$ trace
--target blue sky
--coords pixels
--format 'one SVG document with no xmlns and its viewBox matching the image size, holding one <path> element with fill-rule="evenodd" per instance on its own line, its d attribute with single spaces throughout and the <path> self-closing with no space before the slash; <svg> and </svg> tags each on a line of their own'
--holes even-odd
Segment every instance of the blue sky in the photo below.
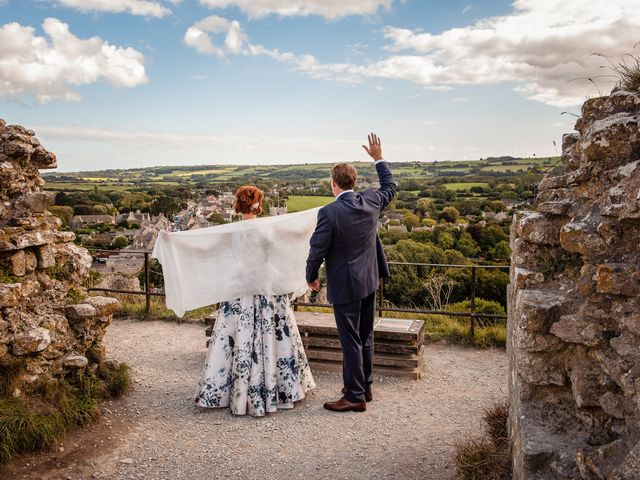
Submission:
<svg viewBox="0 0 640 480">
<path fill-rule="evenodd" d="M 572 131 L 574 118 L 562 111 L 579 112 L 580 102 L 598 92 L 585 78 L 603 73 L 602 60 L 591 55 L 595 51 L 615 58 L 633 49 L 640 23 L 640 13 L 633 0 L 567 0 L 561 3 L 549 0 L 487 1 L 363 0 L 0 0 L 0 119 L 34 129 L 44 145 L 58 155 L 59 171 L 90 170 L 144 166 L 231 163 L 261 164 L 354 161 L 365 159 L 361 144 L 370 130 L 380 134 L 387 159 L 397 161 L 464 160 L 496 155 L 554 155 L 563 133 Z M 596 79 L 603 93 L 611 88 L 611 78 Z"/>
</svg>

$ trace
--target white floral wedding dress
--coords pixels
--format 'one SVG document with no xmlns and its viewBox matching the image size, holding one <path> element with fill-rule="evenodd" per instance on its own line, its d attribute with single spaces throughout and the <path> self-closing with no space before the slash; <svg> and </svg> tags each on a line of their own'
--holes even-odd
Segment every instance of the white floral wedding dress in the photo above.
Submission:
<svg viewBox="0 0 640 480">
<path fill-rule="evenodd" d="M 221 302 L 206 358 L 204 371 L 195 400 L 199 407 L 229 407 L 233 414 L 241 415 L 248 414 L 258 417 L 277 410 L 293 408 L 295 402 L 303 399 L 308 391 L 316 387 L 287 295 L 257 295 L 242 297 L 233 301 Z"/>
</svg>

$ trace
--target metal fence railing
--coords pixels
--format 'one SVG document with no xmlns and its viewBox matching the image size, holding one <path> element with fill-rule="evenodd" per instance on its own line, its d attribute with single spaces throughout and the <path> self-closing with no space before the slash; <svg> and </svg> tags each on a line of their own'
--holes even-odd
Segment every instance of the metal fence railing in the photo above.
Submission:
<svg viewBox="0 0 640 480">
<path fill-rule="evenodd" d="M 125 254 L 140 255 L 144 255 L 144 263 L 143 268 L 144 274 L 143 291 L 127 290 L 123 290 L 104 288 L 89 286 L 88 291 L 97 291 L 111 293 L 138 295 L 145 295 L 145 313 L 147 317 L 150 315 L 151 307 L 151 296 L 158 296 L 165 297 L 164 293 L 151 291 L 150 258 L 150 252 L 146 251 L 130 250 L 109 250 L 105 249 L 87 248 L 91 252 L 96 252 L 93 255 L 94 260 L 97 258 L 104 258 L 113 255 Z"/>
<path fill-rule="evenodd" d="M 413 313 L 420 314 L 441 315 L 446 316 L 469 317 L 470 321 L 469 335 L 472 339 L 475 335 L 476 323 L 477 318 L 489 318 L 499 320 L 506 320 L 507 316 L 499 314 L 479 313 L 476 310 L 476 301 L 477 271 L 480 269 L 509 269 L 511 265 L 481 265 L 473 264 L 469 265 L 459 264 L 443 264 L 423 263 L 403 262 L 389 261 L 389 265 L 411 266 L 422 267 L 471 269 L 470 288 L 470 299 L 469 312 L 457 312 L 445 310 L 439 310 L 420 308 L 404 308 L 392 306 L 385 306 L 384 294 L 385 288 L 385 278 L 380 283 L 377 298 L 377 308 L 379 317 L 385 312 Z M 331 304 L 325 303 L 303 302 L 293 301 L 294 309 L 300 306 L 309 307 L 323 307 L 332 308 Z"/>
<path fill-rule="evenodd" d="M 470 303 L 468 312 L 460 312 L 421 308 L 405 308 L 385 305 L 385 279 L 381 281 L 377 297 L 377 307 L 378 315 L 382 316 L 386 312 L 408 313 L 464 317 L 470 318 L 469 336 L 474 339 L 477 319 L 482 318 L 498 320 L 507 319 L 506 315 L 477 312 L 476 298 L 477 280 L 477 272 L 481 269 L 509 269 L 511 265 L 445 264 L 402 262 L 390 261 L 389 265 L 436 268 L 470 269 L 471 273 L 470 280 Z M 112 250 L 88 248 L 93 254 L 94 259 L 107 257 L 113 255 L 123 254 L 142 255 L 144 259 L 143 272 L 143 284 L 144 289 L 140 291 L 111 289 L 90 286 L 87 290 L 111 293 L 141 295 L 145 295 L 145 314 L 149 317 L 151 309 L 151 296 L 163 297 L 165 293 L 152 291 L 151 285 L 150 252 L 135 250 Z M 292 304 L 295 311 L 300 307 L 321 307 L 332 308 L 331 303 L 303 302 L 295 300 Z"/>
</svg>

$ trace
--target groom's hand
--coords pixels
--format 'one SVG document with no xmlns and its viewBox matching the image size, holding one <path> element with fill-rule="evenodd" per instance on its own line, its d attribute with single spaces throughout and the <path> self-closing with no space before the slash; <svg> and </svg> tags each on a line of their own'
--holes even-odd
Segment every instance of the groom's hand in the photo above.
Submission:
<svg viewBox="0 0 640 480">
<path fill-rule="evenodd" d="M 317 279 L 312 282 L 309 282 L 308 285 L 311 290 L 315 291 L 319 291 L 320 289 L 320 281 L 321 280 Z"/>
<path fill-rule="evenodd" d="M 370 157 L 375 161 L 382 160 L 383 158 L 380 139 L 372 132 L 368 137 L 369 146 L 362 145 L 365 150 Z"/>
</svg>

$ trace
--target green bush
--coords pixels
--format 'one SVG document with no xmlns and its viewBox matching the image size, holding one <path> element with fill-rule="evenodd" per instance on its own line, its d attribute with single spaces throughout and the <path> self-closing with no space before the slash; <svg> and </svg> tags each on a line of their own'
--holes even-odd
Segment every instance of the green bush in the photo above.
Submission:
<svg viewBox="0 0 640 480">
<path fill-rule="evenodd" d="M 507 310 L 499 303 L 495 301 L 487 300 L 480 298 L 475 298 L 475 309 L 476 313 L 505 315 Z M 470 312 L 471 310 L 470 305 L 471 303 L 469 299 L 447 305 L 447 310 L 453 312 Z"/>
</svg>

